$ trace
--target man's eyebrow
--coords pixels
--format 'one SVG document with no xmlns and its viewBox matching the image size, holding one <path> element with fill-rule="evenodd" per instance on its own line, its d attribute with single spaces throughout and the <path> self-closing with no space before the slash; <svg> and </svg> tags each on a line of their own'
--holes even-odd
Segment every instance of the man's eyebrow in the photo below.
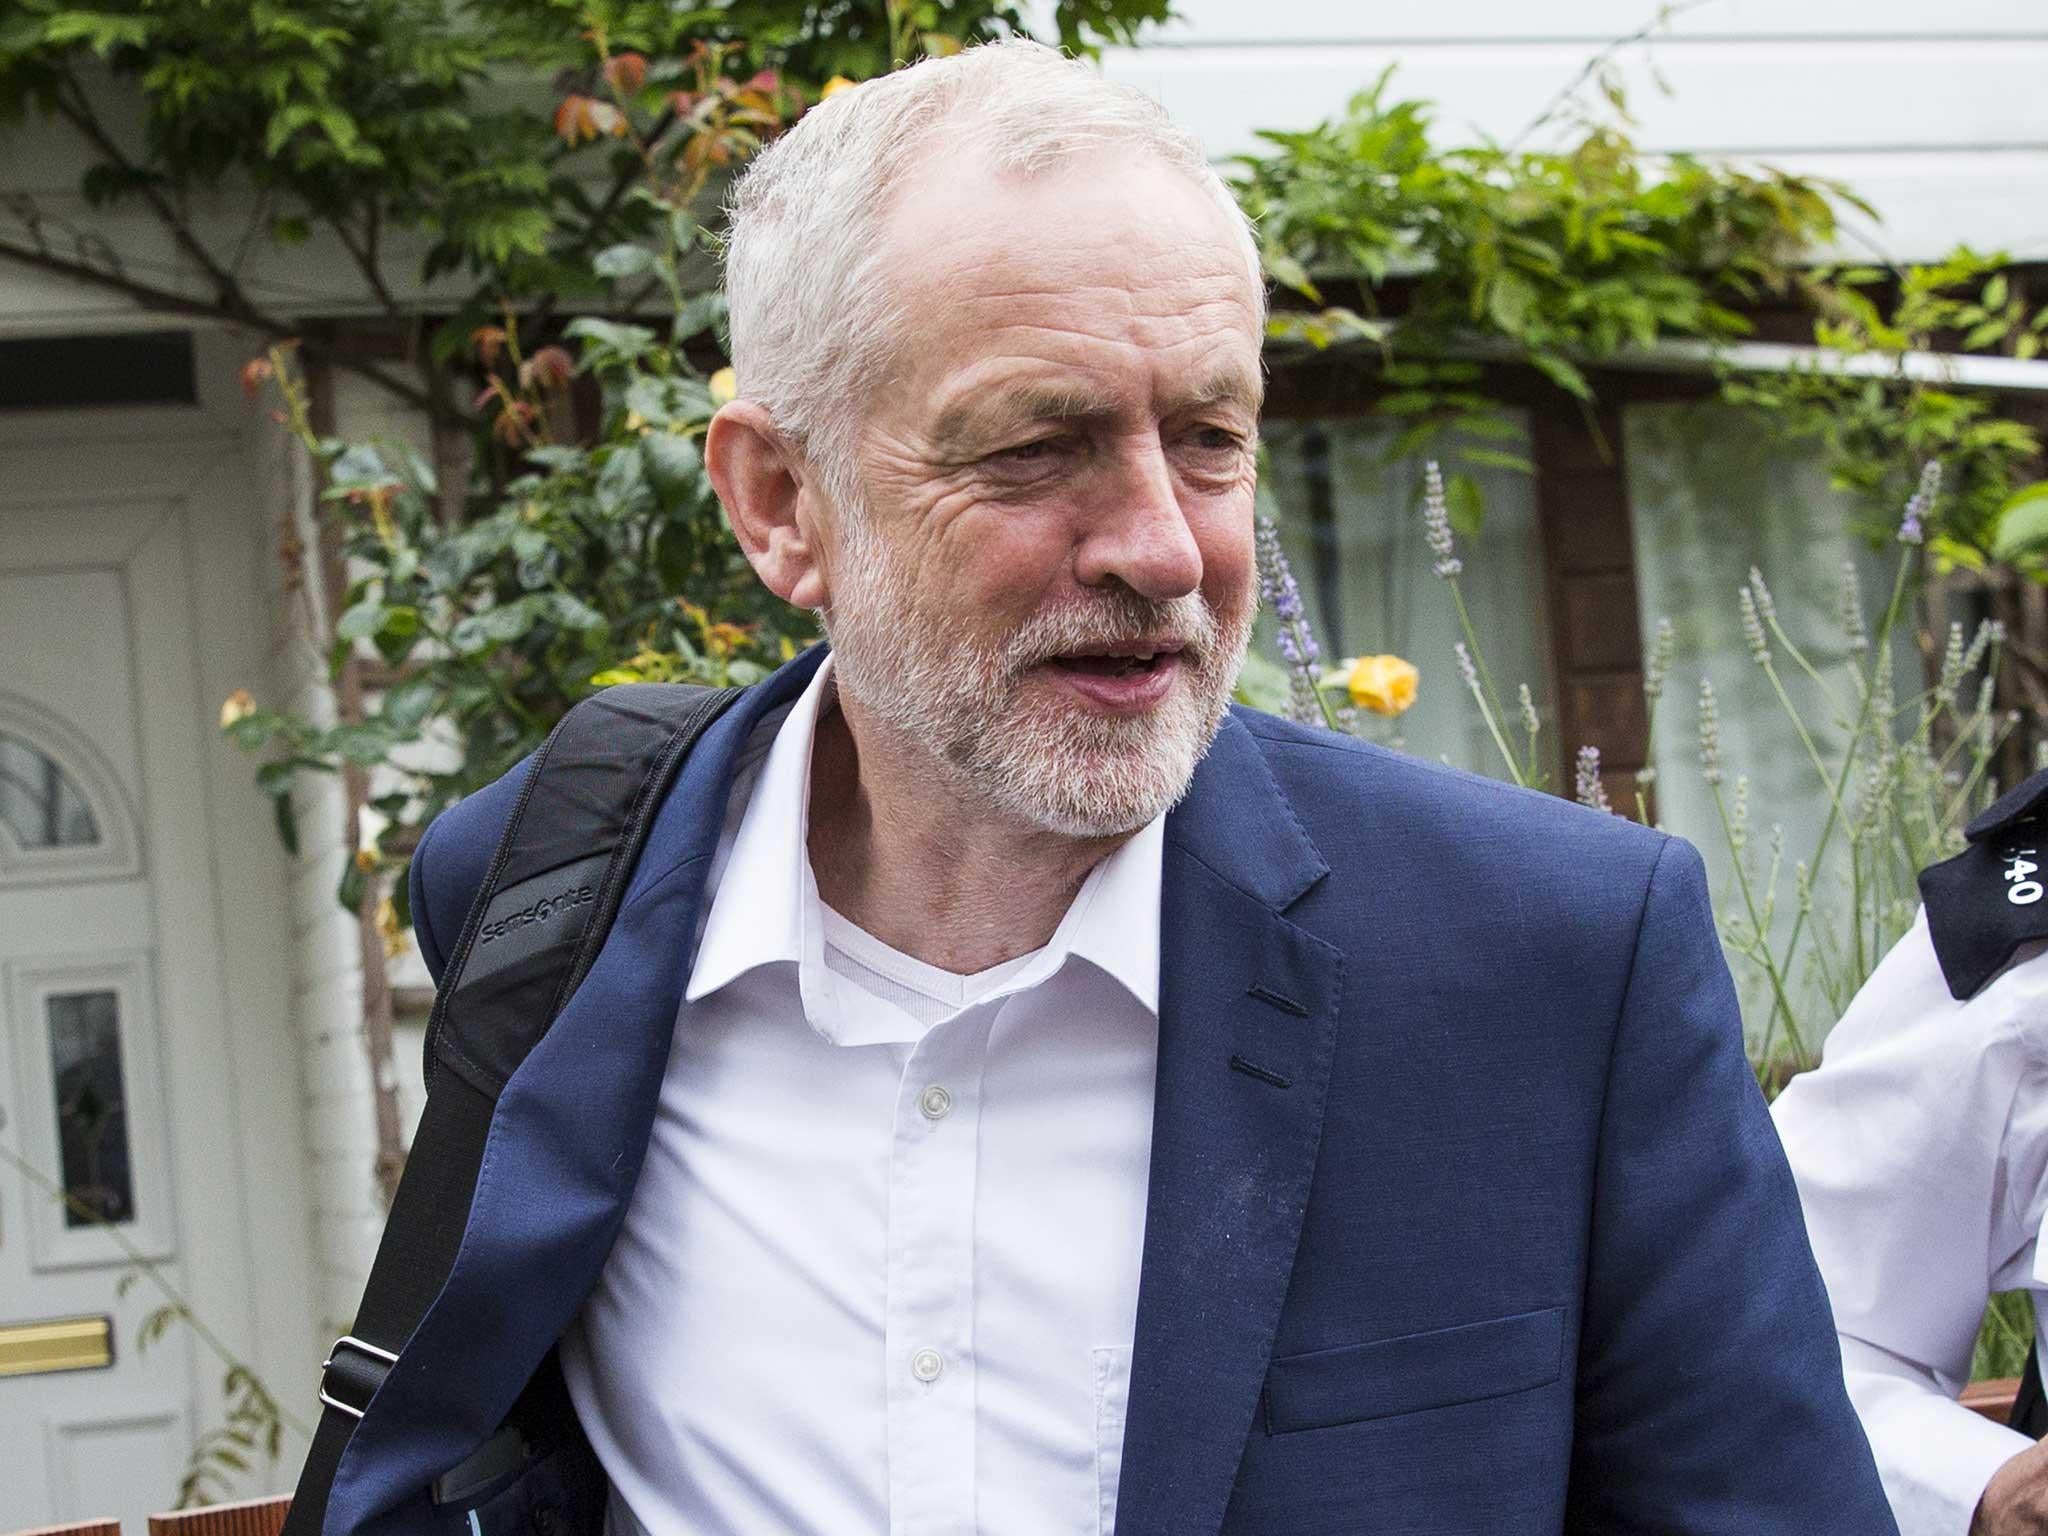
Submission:
<svg viewBox="0 0 2048 1536">
<path fill-rule="evenodd" d="M 1116 402 L 1109 396 L 1070 385 L 1028 385 L 964 399 L 943 411 L 931 431 L 932 439 L 941 446 L 958 446 L 974 437 L 978 431 L 997 430 L 1035 423 L 1098 419 L 1115 414 Z"/>
<path fill-rule="evenodd" d="M 1195 409 L 1214 404 L 1236 404 L 1255 417 L 1263 407 L 1263 388 L 1256 380 L 1237 370 L 1232 369 L 1209 377 L 1182 394 L 1172 403 L 1175 410 Z"/>
<path fill-rule="evenodd" d="M 943 447 L 961 446 L 979 431 L 1007 429 L 1036 423 L 1099 420 L 1116 415 L 1120 404 L 1113 396 L 1075 385 L 1028 385 L 986 396 L 971 397 L 944 409 L 931 430 L 932 441 Z M 1235 369 L 1212 376 L 1177 394 L 1166 403 L 1169 414 L 1220 404 L 1236 405 L 1255 418 L 1262 408 L 1263 392 L 1255 381 Z"/>
</svg>

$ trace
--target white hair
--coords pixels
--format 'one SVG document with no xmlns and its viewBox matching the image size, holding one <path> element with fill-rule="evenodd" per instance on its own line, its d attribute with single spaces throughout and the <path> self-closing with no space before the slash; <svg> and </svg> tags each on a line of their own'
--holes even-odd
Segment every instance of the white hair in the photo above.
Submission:
<svg viewBox="0 0 2048 1536">
<path fill-rule="evenodd" d="M 997 171 L 1033 176 L 1102 148 L 1151 155 L 1204 189 L 1228 215 L 1240 241 L 1263 328 L 1266 288 L 1253 229 L 1195 136 L 1174 123 L 1160 105 L 1137 88 L 1111 82 L 1090 66 L 1028 39 L 1012 38 L 926 61 L 842 91 L 817 105 L 751 162 L 729 193 L 725 272 L 731 358 L 740 395 L 760 403 L 820 472 L 828 496 L 842 508 L 858 501 L 852 449 L 865 389 L 904 319 L 902 300 L 882 267 L 883 229 L 897 187 L 943 130 L 946 148 L 976 153 Z"/>
</svg>

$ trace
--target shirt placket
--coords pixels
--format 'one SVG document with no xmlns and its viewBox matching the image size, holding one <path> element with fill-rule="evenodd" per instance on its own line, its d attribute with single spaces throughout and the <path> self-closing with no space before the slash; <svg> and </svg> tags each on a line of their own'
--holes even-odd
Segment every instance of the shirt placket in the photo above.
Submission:
<svg viewBox="0 0 2048 1536">
<path fill-rule="evenodd" d="M 972 1536 L 975 1529 L 975 1361 L 973 1349 L 973 1238 L 981 1095 L 992 1008 L 978 1006 L 932 1029 L 914 1046 L 901 1077 L 895 1103 L 890 1174 L 885 1351 L 891 1536 Z"/>
</svg>

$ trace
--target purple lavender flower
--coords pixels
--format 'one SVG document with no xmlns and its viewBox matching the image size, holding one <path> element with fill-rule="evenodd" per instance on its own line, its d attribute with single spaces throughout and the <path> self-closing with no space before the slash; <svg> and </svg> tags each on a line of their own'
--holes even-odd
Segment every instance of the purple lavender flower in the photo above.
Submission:
<svg viewBox="0 0 2048 1536">
<path fill-rule="evenodd" d="M 1907 504 L 1897 535 L 1900 542 L 1916 545 L 1924 542 L 1926 521 L 1931 515 L 1941 488 L 1943 471 L 1939 460 L 1930 460 L 1924 465 L 1916 491 Z"/>
<path fill-rule="evenodd" d="M 1485 700 L 1475 660 L 1464 641 L 1455 642 L 1453 649 L 1463 678 L 1468 689 L 1484 709 Z"/>
<path fill-rule="evenodd" d="M 1255 523 L 1255 551 L 1263 601 L 1275 620 L 1275 643 L 1290 671 L 1288 718 L 1304 723 L 1320 723 L 1323 719 L 1319 690 L 1320 650 L 1305 614 L 1304 603 L 1281 544 L 1278 531 L 1271 519 L 1261 514 Z"/>
<path fill-rule="evenodd" d="M 1450 526 L 1445 486 L 1437 460 L 1429 460 L 1425 467 L 1424 521 L 1428 545 L 1437 558 L 1434 565 L 1434 574 L 1447 580 L 1462 573 L 1462 561 L 1456 557 L 1452 531 Z"/>
<path fill-rule="evenodd" d="M 1613 813 L 1601 776 L 1601 755 L 1598 746 L 1584 745 L 1578 751 L 1575 769 L 1575 790 L 1577 801 L 1589 808 L 1609 814 Z"/>
</svg>

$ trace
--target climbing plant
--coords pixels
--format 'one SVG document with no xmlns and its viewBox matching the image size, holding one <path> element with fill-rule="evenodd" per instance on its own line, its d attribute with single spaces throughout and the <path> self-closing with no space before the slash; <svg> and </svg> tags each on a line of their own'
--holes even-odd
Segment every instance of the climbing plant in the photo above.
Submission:
<svg viewBox="0 0 2048 1536">
<path fill-rule="evenodd" d="M 1643 150 L 1633 137 L 1625 100 L 1610 86 L 1607 116 L 1574 115 L 1575 138 L 1559 147 L 1440 146 L 1428 103 L 1394 98 L 1390 71 L 1331 119 L 1307 131 L 1263 133 L 1265 152 L 1237 160 L 1239 197 L 1259 221 L 1267 270 L 1290 300 L 1271 323 L 1276 347 L 1343 348 L 1380 390 L 1373 409 L 1406 425 L 1387 458 L 1437 451 L 1454 465 L 1445 483 L 1453 523 L 1473 533 L 1483 512 L 1477 481 L 1455 463 L 1529 467 L 1510 447 L 1518 435 L 1503 407 L 1481 390 L 1482 362 L 1522 363 L 1590 407 L 1599 365 L 1670 341 L 1727 344 L 1753 333 L 1745 308 L 1780 300 L 1808 308 L 1822 362 L 1770 376 L 1722 369 L 1721 392 L 1787 436 L 1818 439 L 1835 484 L 1856 494 L 1878 538 L 1924 462 L 1939 459 L 1951 468 L 1937 558 L 1983 561 L 1996 512 L 2039 461 L 2039 439 L 1988 396 L 1965 394 L 1908 367 L 1914 354 L 1943 349 L 2035 357 L 2048 333 L 2048 314 L 2005 275 L 2006 257 L 1961 251 L 1940 262 L 1894 269 L 1819 263 L 1840 238 L 1840 210 L 1871 211 L 1848 186 L 1825 180 Z"/>
</svg>

